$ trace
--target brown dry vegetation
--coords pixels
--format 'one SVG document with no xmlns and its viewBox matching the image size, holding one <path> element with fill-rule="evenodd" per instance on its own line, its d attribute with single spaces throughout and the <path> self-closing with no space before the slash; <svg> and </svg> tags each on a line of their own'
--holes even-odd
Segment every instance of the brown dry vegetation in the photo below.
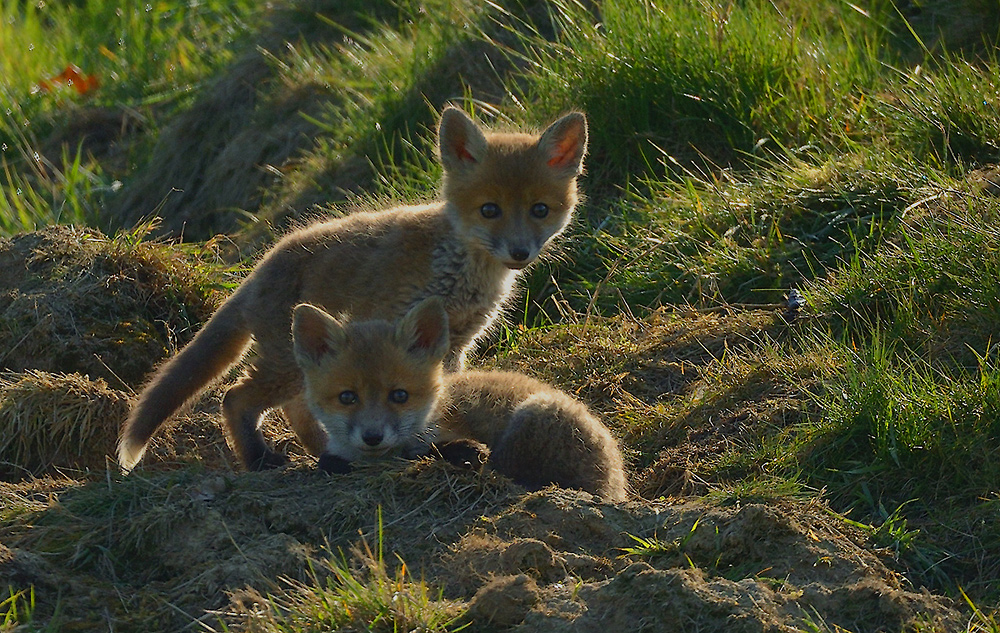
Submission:
<svg viewBox="0 0 1000 633">
<path fill-rule="evenodd" d="M 328 561 L 348 551 L 347 563 L 361 579 L 372 568 L 371 549 L 381 539 L 390 569 L 404 560 L 411 574 L 442 590 L 442 599 L 478 632 L 518 625 L 518 630 L 548 631 L 720 629 L 744 631 L 843 630 L 954 630 L 961 618 L 951 601 L 912 587 L 884 551 L 817 500 L 760 500 L 705 496 L 725 475 L 718 462 L 747 434 L 759 435 L 796 419 L 818 366 L 782 367 L 767 347 L 796 327 L 775 310 L 731 313 L 658 313 L 643 321 L 624 318 L 529 332 L 512 352 L 487 363 L 534 373 L 574 392 L 597 409 L 629 448 L 634 494 L 627 504 L 607 505 L 584 493 L 553 489 L 529 494 L 489 472 L 464 471 L 434 460 L 372 464 L 343 477 L 320 474 L 278 418 L 266 423 L 268 439 L 293 456 L 293 466 L 273 473 L 241 473 L 217 424 L 219 390 L 211 391 L 154 443 L 141 469 L 122 479 L 110 462 L 116 430 L 125 414 L 125 394 L 75 372 L 55 376 L 25 366 L 5 374 L 0 397 L 3 460 L 17 465 L 2 484 L 6 515 L 0 527 L 0 582 L 35 590 L 36 620 L 72 624 L 76 630 L 188 630 L 197 621 L 218 630 L 266 630 L 312 602 L 334 572 Z M 54 260 L 71 250 L 101 261 L 122 247 L 94 232 L 50 231 L 18 237 L 17 245 L 31 244 L 34 260 Z M 89 278 L 89 300 L 116 297 L 113 281 L 123 270 L 87 268 L 50 287 L 45 295 L 51 304 L 73 299 L 81 276 Z M 153 284 L 154 293 L 197 293 L 199 285 L 176 271 Z M 121 354 L 153 362 L 144 337 L 112 339 Z M 196 327 L 183 313 L 164 311 L 166 330 Z M 56 244 L 46 258 L 39 244 Z M 88 345 L 109 340 L 91 335 Z"/>
<path fill-rule="evenodd" d="M 215 307 L 216 291 L 226 280 L 206 273 L 214 258 L 212 245 L 187 250 L 141 241 L 145 228 L 109 238 L 95 230 L 54 225 L 36 233 L 23 234 L 10 239 L 0 239 L 0 369 L 14 371 L 33 369 L 63 373 L 76 372 L 105 380 L 122 390 L 140 383 L 158 361 L 188 341 Z M 191 265 L 200 257 L 201 265 Z"/>
</svg>

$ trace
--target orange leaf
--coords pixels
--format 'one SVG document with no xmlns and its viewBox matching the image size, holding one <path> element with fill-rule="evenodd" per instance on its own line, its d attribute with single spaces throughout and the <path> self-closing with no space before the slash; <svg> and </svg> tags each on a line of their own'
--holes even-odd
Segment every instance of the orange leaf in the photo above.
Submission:
<svg viewBox="0 0 1000 633">
<path fill-rule="evenodd" d="M 100 83 L 99 79 L 96 75 L 90 74 L 83 74 L 80 68 L 72 64 L 68 64 L 61 73 L 52 77 L 47 80 L 41 80 L 37 86 L 38 90 L 42 92 L 48 92 L 52 90 L 53 84 L 64 84 L 72 86 L 81 96 L 97 88 Z"/>
</svg>

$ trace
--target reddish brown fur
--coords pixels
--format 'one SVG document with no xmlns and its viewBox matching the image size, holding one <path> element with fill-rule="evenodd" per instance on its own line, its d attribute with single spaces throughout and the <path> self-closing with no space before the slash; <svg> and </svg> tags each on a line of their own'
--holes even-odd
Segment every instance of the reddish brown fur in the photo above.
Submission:
<svg viewBox="0 0 1000 633">
<path fill-rule="evenodd" d="M 623 501 L 626 497 L 626 482 L 623 462 L 618 444 L 607 428 L 583 404 L 551 386 L 524 375 L 515 373 L 471 371 L 448 375 L 445 388 L 447 401 L 440 414 L 439 441 L 472 438 L 487 445 L 491 450 L 489 464 L 498 471 L 530 489 L 552 484 L 588 491 L 610 501 Z"/>
<path fill-rule="evenodd" d="M 304 302 L 320 306 L 332 314 L 348 314 L 352 319 L 397 318 L 426 297 L 442 296 L 449 317 L 451 346 L 447 362 L 450 369 L 460 369 L 466 350 L 491 324 L 512 287 L 516 269 L 530 264 L 545 245 L 567 225 L 576 197 L 576 179 L 586 147 L 586 124 L 581 114 L 570 114 L 553 124 L 539 137 L 516 134 L 486 135 L 460 111 L 448 108 L 443 114 L 440 136 L 445 176 L 443 202 L 374 212 L 363 212 L 312 226 L 289 235 L 276 245 L 184 350 L 160 368 L 140 395 L 124 427 L 119 446 L 119 461 L 126 470 L 136 464 L 153 433 L 176 410 L 240 358 L 252 335 L 256 343 L 255 364 L 226 395 L 222 407 L 233 445 L 245 465 L 255 468 L 278 466 L 285 460 L 267 447 L 258 428 L 261 413 L 280 405 L 295 428 L 306 429 L 312 422 L 300 398 L 303 378 L 291 352 L 291 312 L 294 305 Z M 503 211 L 499 218 L 487 219 L 480 212 L 486 192 Z M 541 218 L 530 215 L 533 204 L 549 204 L 549 212 Z M 512 258 L 511 249 L 527 250 L 525 259 Z M 565 146 L 577 150 L 566 159 Z"/>
<path fill-rule="evenodd" d="M 310 413 L 325 433 L 315 435 L 316 424 L 293 427 L 307 448 L 315 455 L 327 453 L 348 462 L 393 453 L 411 456 L 427 452 L 434 433 L 427 428 L 443 384 L 443 358 L 448 348 L 447 317 L 440 300 L 433 298 L 419 304 L 397 323 L 375 320 L 343 324 L 314 306 L 302 305 L 295 308 L 293 330 L 295 355 L 304 375 L 305 397 Z M 363 439 L 365 432 L 382 436 L 382 442 L 369 445 Z M 405 402 L 393 401 L 391 394 L 405 391 Z M 344 403 L 341 398 L 344 393 L 353 394 L 353 401 Z"/>
</svg>

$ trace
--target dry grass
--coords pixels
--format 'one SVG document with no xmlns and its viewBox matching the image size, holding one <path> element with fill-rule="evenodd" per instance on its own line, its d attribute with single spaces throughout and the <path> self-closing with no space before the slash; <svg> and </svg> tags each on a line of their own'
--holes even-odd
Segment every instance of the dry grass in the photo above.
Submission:
<svg viewBox="0 0 1000 633">
<path fill-rule="evenodd" d="M 178 249 L 162 243 L 141 242 L 149 226 L 108 238 L 96 230 L 54 226 L 0 241 L 0 369 L 19 371 L 31 369 L 62 373 L 76 372 L 105 380 L 116 388 L 129 389 L 138 386 L 156 363 L 188 341 L 214 309 L 220 282 L 218 255 L 213 244 L 195 249 Z"/>
<path fill-rule="evenodd" d="M 106 456 L 110 453 L 118 434 L 118 429 L 128 412 L 128 397 L 122 392 L 109 388 L 103 380 L 92 381 L 78 374 L 54 374 L 38 371 L 29 371 L 22 373 L 7 372 L 0 374 L 0 473 L 35 474 L 57 468 L 104 470 Z"/>
</svg>

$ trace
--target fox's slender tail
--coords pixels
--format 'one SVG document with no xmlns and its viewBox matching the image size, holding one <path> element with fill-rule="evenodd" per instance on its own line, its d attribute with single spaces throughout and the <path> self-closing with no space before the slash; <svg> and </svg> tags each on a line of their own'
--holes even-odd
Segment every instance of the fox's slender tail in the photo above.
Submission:
<svg viewBox="0 0 1000 633">
<path fill-rule="evenodd" d="M 151 437 L 163 422 L 190 399 L 194 397 L 242 356 L 251 336 L 241 312 L 241 308 L 234 296 L 223 304 L 190 343 L 171 359 L 160 367 L 140 395 L 123 427 L 118 446 L 119 465 L 126 471 L 131 470 L 141 458 Z"/>
</svg>

